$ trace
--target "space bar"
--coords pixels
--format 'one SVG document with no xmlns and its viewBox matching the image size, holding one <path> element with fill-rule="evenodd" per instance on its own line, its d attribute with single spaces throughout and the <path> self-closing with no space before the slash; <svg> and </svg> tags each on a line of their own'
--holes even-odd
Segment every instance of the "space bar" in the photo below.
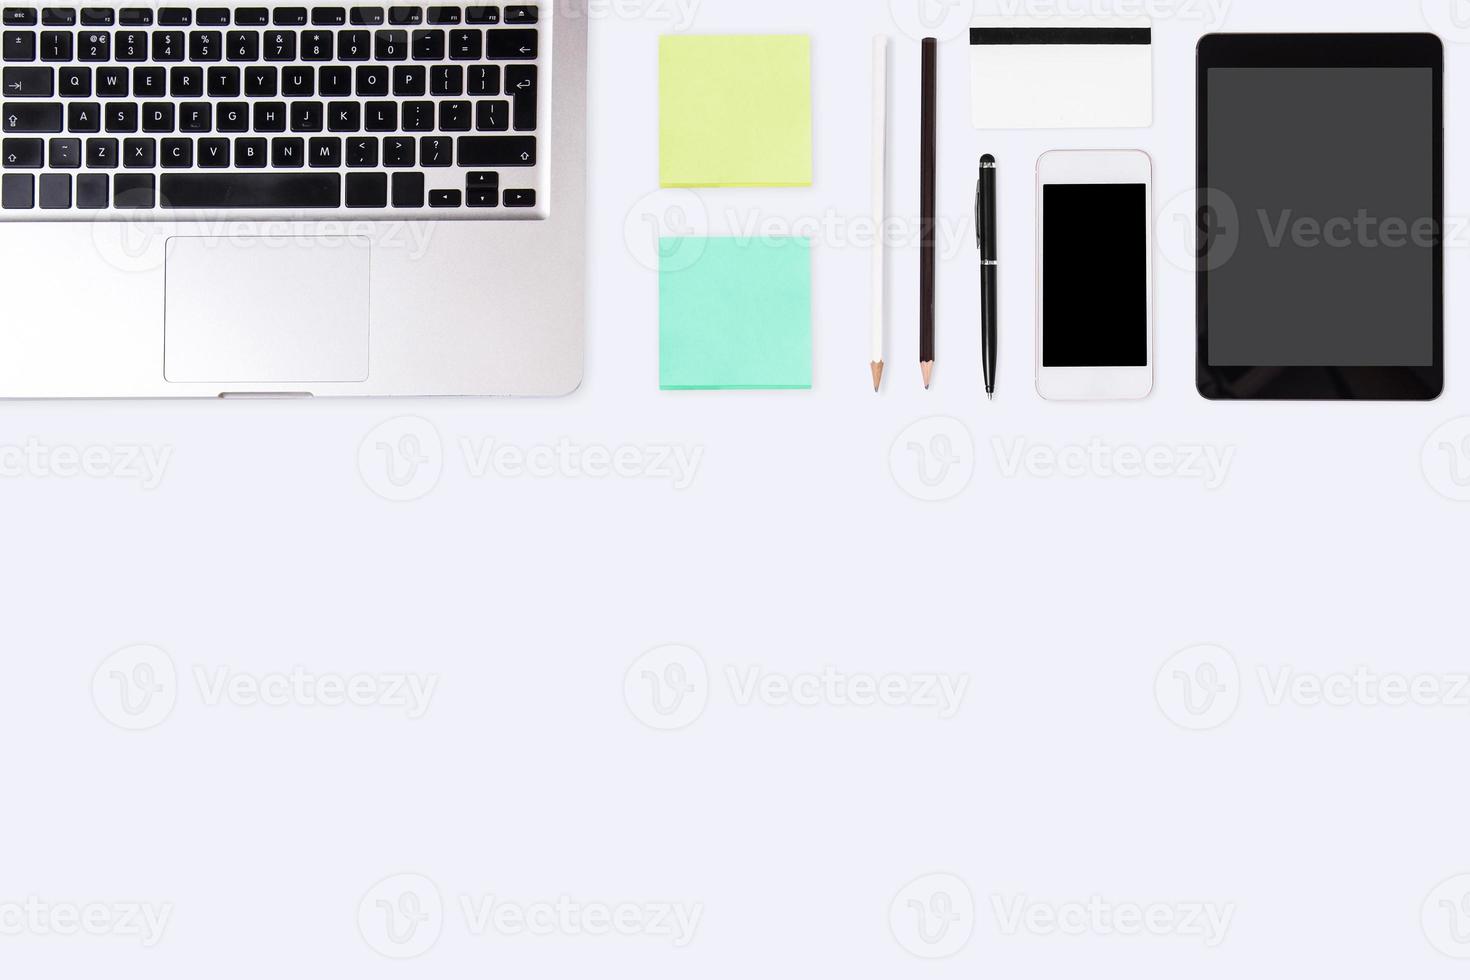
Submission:
<svg viewBox="0 0 1470 980">
<path fill-rule="evenodd" d="M 271 208 L 337 208 L 340 204 L 340 175 L 335 173 L 202 174 L 198 173 L 166 173 L 161 176 L 160 203 L 161 208 L 233 208 L 248 209 Z"/>
</svg>

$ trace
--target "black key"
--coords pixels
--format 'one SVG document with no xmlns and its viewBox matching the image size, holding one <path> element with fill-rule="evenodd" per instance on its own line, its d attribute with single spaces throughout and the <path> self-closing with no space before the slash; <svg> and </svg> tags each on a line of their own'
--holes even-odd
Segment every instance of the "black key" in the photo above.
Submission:
<svg viewBox="0 0 1470 980">
<path fill-rule="evenodd" d="M 203 94 L 203 69 L 196 67 L 180 67 L 170 68 L 170 94 L 175 97 L 185 98 L 198 97 Z"/>
<path fill-rule="evenodd" d="M 241 102 L 220 102 L 216 108 L 216 127 L 219 132 L 227 132 L 234 133 L 247 131 L 249 127 L 249 108 L 247 103 Z"/>
<path fill-rule="evenodd" d="M 71 207 L 71 179 L 69 174 L 43 174 L 40 178 L 39 204 L 42 209 L 65 209 Z"/>
<path fill-rule="evenodd" d="M 294 132 L 321 132 L 324 124 L 324 107 L 321 102 L 311 101 L 299 101 L 290 103 L 290 129 Z"/>
<path fill-rule="evenodd" d="M 439 129 L 448 132 L 468 132 L 471 128 L 471 105 L 468 101 L 454 100 L 447 100 L 440 103 L 439 112 Z"/>
<path fill-rule="evenodd" d="M 350 12 L 350 22 L 355 25 L 381 25 L 384 21 L 384 12 L 382 8 L 364 7 L 353 7 Z"/>
<path fill-rule="evenodd" d="M 447 167 L 453 164 L 453 142 L 451 138 L 439 136 L 426 136 L 420 138 L 420 167 Z"/>
<path fill-rule="evenodd" d="M 5 31 L 3 35 L 3 61 L 8 62 L 30 62 L 36 60 L 36 45 L 37 37 L 35 33 L 30 31 Z"/>
<path fill-rule="evenodd" d="M 115 18 L 114 11 L 109 8 L 92 8 L 82 7 L 80 13 L 80 21 L 83 26 L 113 26 Z"/>
<path fill-rule="evenodd" d="M 536 137 L 510 136 L 462 136 L 457 138 L 457 148 L 460 165 L 468 167 L 480 166 L 489 167 L 528 167 L 536 165 Z"/>
<path fill-rule="evenodd" d="M 48 98 L 54 96 L 54 69 L 47 67 L 4 67 L 3 75 L 3 93 L 5 97 L 38 98 Z"/>
<path fill-rule="evenodd" d="M 68 8 L 46 8 L 42 10 L 41 19 L 42 24 L 48 26 L 74 26 L 76 21 L 76 11 Z"/>
<path fill-rule="evenodd" d="M 420 208 L 424 206 L 425 180 L 423 173 L 394 173 L 392 180 L 392 206 L 402 208 Z"/>
<path fill-rule="evenodd" d="M 113 207 L 119 209 L 152 209 L 155 205 L 155 182 L 153 174 L 131 174 L 121 173 L 113 176 Z"/>
<path fill-rule="evenodd" d="M 92 92 L 92 69 L 85 67 L 67 67 L 59 69 L 58 80 L 58 92 L 61 96 L 71 98 L 82 98 L 89 97 Z"/>
<path fill-rule="evenodd" d="M 148 60 L 149 40 L 147 32 L 139 31 L 119 31 L 116 36 L 114 47 L 114 58 L 120 62 L 140 62 Z"/>
<path fill-rule="evenodd" d="M 3 25 L 8 26 L 37 26 L 37 12 L 34 8 L 20 7 L 5 7 L 3 13 Z"/>
<path fill-rule="evenodd" d="M 82 174 L 77 176 L 75 183 L 76 195 L 76 207 L 80 209 L 102 209 L 108 206 L 110 181 L 107 174 Z"/>
<path fill-rule="evenodd" d="M 406 132 L 426 132 L 435 129 L 435 105 L 432 101 L 422 100 L 414 100 L 403 103 L 402 108 L 402 123 L 401 128 Z"/>
<path fill-rule="evenodd" d="M 334 132 L 355 132 L 361 129 L 361 103 L 355 102 L 333 102 L 329 104 L 327 111 L 327 128 Z"/>
<path fill-rule="evenodd" d="M 393 102 L 376 101 L 366 103 L 364 107 L 364 128 L 370 132 L 393 131 L 397 129 L 397 104 Z"/>
<path fill-rule="evenodd" d="M 347 166 L 352 167 L 376 167 L 378 160 L 378 139 L 374 137 L 355 137 L 347 140 L 346 146 Z"/>
<path fill-rule="evenodd" d="M 253 129 L 258 132 L 284 132 L 287 124 L 287 110 L 284 102 L 261 102 L 255 104 L 253 116 Z"/>
<path fill-rule="evenodd" d="M 42 31 L 40 35 L 40 57 L 42 61 L 53 62 L 63 62 L 72 60 L 74 35 L 68 31 Z"/>
<path fill-rule="evenodd" d="M 429 192 L 429 206 L 433 208 L 457 208 L 461 206 L 461 192 L 457 190 L 434 190 Z"/>
<path fill-rule="evenodd" d="M 318 7 L 311 10 L 311 23 L 315 26 L 339 26 L 346 23 L 346 9 L 341 7 Z"/>
<path fill-rule="evenodd" d="M 186 43 L 184 31 L 159 31 L 152 34 L 152 52 L 151 56 L 153 61 L 169 63 L 183 61 L 186 51 Z"/>
<path fill-rule="evenodd" d="M 133 69 L 133 88 L 135 97 L 163 97 L 166 93 L 166 73 L 163 68 L 155 67 L 139 67 Z"/>
<path fill-rule="evenodd" d="M 389 84 L 389 69 L 384 66 L 357 66 L 356 71 L 356 79 L 357 95 L 362 96 L 383 96 L 388 94 Z"/>
<path fill-rule="evenodd" d="M 202 8 L 197 11 L 196 20 L 199 26 L 228 26 L 230 22 L 230 10 L 226 8 Z"/>
<path fill-rule="evenodd" d="M 207 102 L 184 102 L 179 105 L 178 112 L 179 129 L 181 132 L 206 133 L 212 129 L 212 104 Z"/>
<path fill-rule="evenodd" d="M 192 12 L 189 8 L 173 7 L 165 7 L 158 10 L 157 23 L 161 26 L 190 26 L 192 22 Z"/>
<path fill-rule="evenodd" d="M 174 169 L 186 169 L 193 166 L 193 141 L 186 138 L 175 138 L 161 140 L 161 149 L 160 164 L 163 168 Z"/>
<path fill-rule="evenodd" d="M 85 102 L 68 103 L 67 110 L 67 127 L 70 132 L 81 132 L 86 133 L 99 132 L 101 127 L 101 106 L 97 103 Z"/>
<path fill-rule="evenodd" d="M 513 97 L 513 128 L 518 131 L 534 131 L 537 126 L 537 88 L 538 70 L 536 65 L 516 65 L 507 67 L 505 71 L 505 91 Z"/>
<path fill-rule="evenodd" d="M 255 31 L 231 31 L 226 33 L 225 42 L 225 50 L 226 58 L 232 62 L 252 62 L 260 59 L 260 33 Z"/>
<path fill-rule="evenodd" d="M 408 52 L 408 32 L 400 30 L 378 30 L 374 36 L 374 55 L 376 60 L 383 61 L 398 61 L 406 59 Z"/>
<path fill-rule="evenodd" d="M 8 210 L 29 209 L 34 207 L 34 176 L 29 174 L 5 174 L 0 180 L 0 206 Z"/>
<path fill-rule="evenodd" d="M 466 204 L 473 208 L 495 208 L 499 206 L 500 200 L 498 185 L 482 185 L 476 186 L 467 186 L 465 193 Z"/>
<path fill-rule="evenodd" d="M 81 158 L 81 140 L 73 138 L 53 138 L 48 141 L 48 164 L 53 169 L 74 169 L 80 166 Z"/>
<path fill-rule="evenodd" d="M 487 60 L 501 61 L 520 60 L 533 60 L 537 57 L 539 49 L 539 32 L 533 28 L 520 30 L 500 30 L 488 31 L 485 56 Z"/>
<path fill-rule="evenodd" d="M 137 103 L 129 102 L 114 102 L 106 105 L 104 112 L 104 129 L 110 133 L 133 133 L 138 131 L 139 123 L 139 108 Z"/>
<path fill-rule="evenodd" d="M 347 175 L 345 205 L 349 208 L 378 208 L 385 207 L 387 203 L 387 175 L 380 173 L 351 173 Z"/>
<path fill-rule="evenodd" d="M 305 140 L 298 137 L 277 137 L 272 140 L 272 167 L 280 169 L 299 168 L 305 165 Z"/>
<path fill-rule="evenodd" d="M 100 97 L 127 97 L 129 88 L 128 82 L 129 76 L 127 70 L 120 68 L 97 68 L 96 73 L 96 94 Z"/>
<path fill-rule="evenodd" d="M 395 6 L 388 9 L 388 23 L 395 25 L 415 25 L 421 23 L 422 17 L 422 12 L 419 7 Z"/>
<path fill-rule="evenodd" d="M 458 65 L 441 65 L 430 68 L 430 93 L 437 96 L 455 96 L 463 94 L 463 67 Z"/>
<path fill-rule="evenodd" d="M 237 67 L 210 67 L 207 72 L 207 93 L 210 97 L 219 98 L 239 97 L 241 89 L 241 70 Z"/>
<path fill-rule="evenodd" d="M 423 96 L 426 91 L 426 70 L 424 66 L 414 65 L 402 65 L 393 67 L 393 95 L 398 96 Z"/>
<path fill-rule="evenodd" d="M 234 150 L 236 161 L 236 166 L 242 168 L 262 168 L 266 166 L 268 150 L 265 138 L 251 137 L 236 138 Z"/>
<path fill-rule="evenodd" d="M 412 137 L 390 137 L 384 139 L 382 145 L 382 162 L 385 167 L 410 167 L 415 165 L 415 144 Z"/>
<path fill-rule="evenodd" d="M 60 133 L 62 129 L 62 106 L 57 103 L 4 103 L 3 131 L 9 133 Z"/>
<path fill-rule="evenodd" d="M 118 161 L 119 141 L 115 138 L 105 137 L 87 139 L 85 146 L 85 164 L 88 169 L 113 169 L 117 167 Z"/>
<path fill-rule="evenodd" d="M 296 33 L 291 31 L 267 31 L 264 35 L 264 56 L 266 61 L 292 61 L 296 59 Z"/>
<path fill-rule="evenodd" d="M 189 33 L 189 57 L 191 61 L 200 62 L 216 62 L 220 60 L 223 41 L 223 34 L 218 31 L 194 31 Z"/>
<path fill-rule="evenodd" d="M 428 8 L 427 15 L 427 22 L 431 24 L 460 24 L 460 13 L 459 8 L 446 6 L 433 6 Z"/>
<path fill-rule="evenodd" d="M 492 6 L 471 6 L 466 9 L 466 23 L 473 24 L 500 24 L 500 8 Z"/>
<path fill-rule="evenodd" d="M 459 30 L 450 32 L 448 54 L 451 59 L 458 60 L 479 60 L 482 55 L 482 32 L 475 30 Z"/>
<path fill-rule="evenodd" d="M 371 34 L 367 31 L 345 31 L 338 34 L 338 59 L 345 61 L 366 61 L 371 55 Z"/>
<path fill-rule="evenodd" d="M 530 208 L 536 206 L 536 192 L 532 190 L 513 190 L 509 189 L 504 192 L 504 205 L 508 208 Z"/>
<path fill-rule="evenodd" d="M 342 140 L 338 137 L 312 137 L 308 143 L 308 156 L 309 166 L 318 167 L 336 168 L 341 166 L 342 154 Z"/>
<path fill-rule="evenodd" d="M 441 30 L 417 30 L 412 32 L 411 39 L 411 52 L 413 59 L 421 61 L 442 61 L 445 56 L 445 32 Z"/>
<path fill-rule="evenodd" d="M 267 26 L 270 22 L 270 12 L 268 8 L 258 7 L 250 8 L 236 8 L 235 13 L 235 26 Z"/>
<path fill-rule="evenodd" d="M 337 208 L 340 202 L 340 175 L 333 173 L 304 172 L 285 174 L 164 174 L 161 178 L 162 207 L 169 208 Z"/>
<path fill-rule="evenodd" d="M 124 168 L 143 169 L 150 169 L 155 166 L 156 158 L 156 141 L 152 138 L 143 137 L 124 139 L 122 150 L 122 163 Z"/>
<path fill-rule="evenodd" d="M 172 133 L 175 128 L 175 108 L 172 102 L 144 102 L 142 109 L 142 128 L 144 132 L 165 133 Z"/>
<path fill-rule="evenodd" d="M 118 15 L 118 25 L 123 26 L 151 26 L 153 22 L 153 10 L 145 8 L 123 8 Z"/>
<path fill-rule="evenodd" d="M 318 72 L 318 94 L 324 96 L 350 96 L 352 91 L 352 70 L 343 66 L 323 66 Z"/>
<path fill-rule="evenodd" d="M 306 61 L 332 61 L 334 51 L 333 32 L 329 31 L 308 31 L 302 33 L 300 48 L 302 59 Z"/>
<path fill-rule="evenodd" d="M 94 32 L 83 32 L 78 35 L 77 54 L 77 59 L 83 62 L 105 62 L 111 60 L 111 35 L 106 32 Z"/>
<path fill-rule="evenodd" d="M 308 97 L 314 94 L 315 73 L 312 67 L 292 67 L 283 69 L 281 75 L 281 94 L 285 96 Z"/>
<path fill-rule="evenodd" d="M 308 14 L 306 8 L 298 7 L 276 7 L 273 12 L 273 23 L 277 26 L 304 26 L 308 20 Z"/>
<path fill-rule="evenodd" d="M 43 166 L 44 142 L 39 138 L 5 138 L 0 144 L 0 159 L 6 169 L 39 169 Z"/>
<path fill-rule="evenodd" d="M 501 94 L 501 71 L 499 66 L 474 65 L 468 67 L 468 83 L 466 92 L 470 95 L 483 95 L 496 96 Z"/>
<path fill-rule="evenodd" d="M 476 102 L 476 129 L 483 132 L 504 132 L 510 129 L 510 104 L 502 99 Z"/>
<path fill-rule="evenodd" d="M 199 139 L 197 153 L 198 167 L 216 169 L 228 167 L 230 162 L 230 142 L 228 138 L 211 137 Z"/>
<path fill-rule="evenodd" d="M 252 97 L 273 97 L 277 95 L 278 85 L 278 70 L 273 66 L 254 66 L 245 70 L 245 95 Z"/>
<path fill-rule="evenodd" d="M 506 7 L 504 11 L 504 24 L 536 24 L 539 19 L 538 8 L 532 6 L 517 5 Z"/>
</svg>

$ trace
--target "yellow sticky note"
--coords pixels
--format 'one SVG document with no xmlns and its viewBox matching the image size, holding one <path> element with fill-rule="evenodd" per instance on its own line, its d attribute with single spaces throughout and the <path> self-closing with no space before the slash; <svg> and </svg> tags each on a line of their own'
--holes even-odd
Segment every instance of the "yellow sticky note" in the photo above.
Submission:
<svg viewBox="0 0 1470 980">
<path fill-rule="evenodd" d="M 677 36 L 663 36 L 660 47 L 660 88 L 661 184 L 665 187 L 781 187 L 812 185 L 812 106 L 810 37 L 803 36 Z"/>
</svg>

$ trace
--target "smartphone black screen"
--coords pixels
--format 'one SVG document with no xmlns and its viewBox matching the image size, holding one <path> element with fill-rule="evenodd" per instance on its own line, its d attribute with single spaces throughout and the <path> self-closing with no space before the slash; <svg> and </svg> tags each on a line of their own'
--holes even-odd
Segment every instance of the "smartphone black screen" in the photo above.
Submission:
<svg viewBox="0 0 1470 980">
<path fill-rule="evenodd" d="M 1146 184 L 1132 184 L 1046 184 L 1043 188 L 1043 367 L 1148 367 L 1148 222 Z"/>
</svg>

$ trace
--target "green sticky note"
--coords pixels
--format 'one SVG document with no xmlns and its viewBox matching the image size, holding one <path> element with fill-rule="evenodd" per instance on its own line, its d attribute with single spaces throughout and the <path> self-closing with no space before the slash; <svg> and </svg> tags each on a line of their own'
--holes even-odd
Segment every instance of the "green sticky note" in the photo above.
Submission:
<svg viewBox="0 0 1470 980">
<path fill-rule="evenodd" d="M 812 385 L 812 309 L 810 240 L 799 238 L 690 238 L 662 238 L 660 245 L 660 387 L 666 390 L 705 389 L 809 389 Z"/>
<path fill-rule="evenodd" d="M 682 36 L 663 36 L 660 47 L 660 92 L 661 182 L 663 187 L 775 187 L 812 185 L 812 107 L 810 38 L 805 36 Z"/>
</svg>

